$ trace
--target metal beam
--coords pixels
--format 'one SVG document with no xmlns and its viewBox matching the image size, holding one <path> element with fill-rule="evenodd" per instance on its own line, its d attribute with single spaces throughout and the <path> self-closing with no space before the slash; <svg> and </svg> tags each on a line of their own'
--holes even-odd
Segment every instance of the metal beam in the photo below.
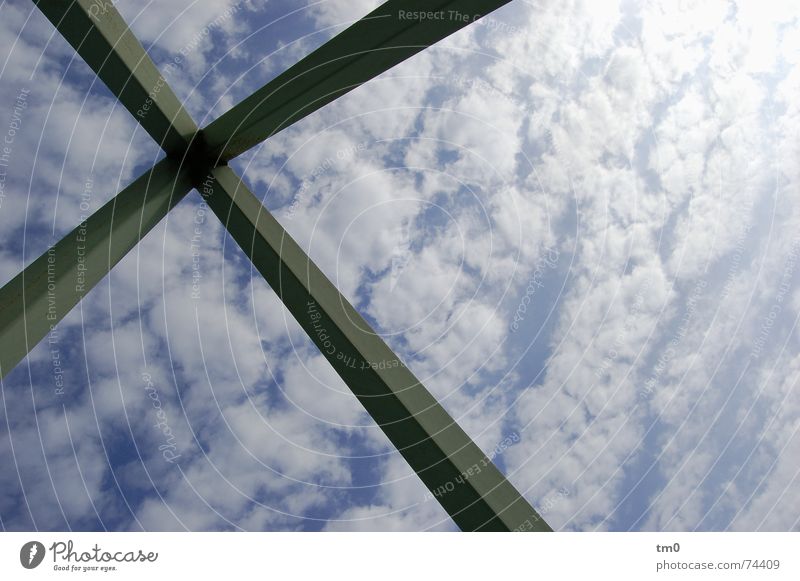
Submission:
<svg viewBox="0 0 800 581">
<path fill-rule="evenodd" d="M 143 238 L 192 187 L 187 171 L 179 169 L 175 162 L 166 158 L 146 172 L 0 289 L 0 377 L 4 377 L 108 272 L 118 262 Z"/>
<path fill-rule="evenodd" d="M 157 143 L 170 155 L 177 156 L 183 153 L 197 131 L 197 126 L 183 107 L 110 0 L 35 0 L 36 6 L 45 15 L 105 84 Z"/>
<path fill-rule="evenodd" d="M 339 292 L 231 169 L 223 166 L 213 169 L 201 186 L 201 191 L 208 204 L 304 330 L 429 489 L 462 530 L 551 530 L 544 521 L 393 352 Z"/>
<path fill-rule="evenodd" d="M 367 81 L 508 2 L 503 0 L 389 0 L 290 68 L 207 126 L 204 132 L 211 159 L 229 160 Z"/>
<path fill-rule="evenodd" d="M 232 171 L 225 167 L 207 168 L 235 156 L 370 79 L 507 2 L 480 0 L 390 0 L 212 123 L 203 136 L 111 3 L 94 0 L 39 0 L 35 3 L 171 158 L 184 162 L 181 168 L 169 159 L 157 164 L 7 284 L 0 293 L 0 378 L 13 368 L 38 341 L 193 187 L 210 171 L 201 188 L 209 205 L 351 390 L 460 528 L 464 530 L 552 530 L 304 253 Z"/>
</svg>

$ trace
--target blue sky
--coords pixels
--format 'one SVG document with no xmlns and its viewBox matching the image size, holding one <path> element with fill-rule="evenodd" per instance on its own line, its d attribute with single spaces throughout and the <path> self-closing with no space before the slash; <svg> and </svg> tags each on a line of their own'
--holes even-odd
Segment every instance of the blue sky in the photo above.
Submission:
<svg viewBox="0 0 800 581">
<path fill-rule="evenodd" d="M 554 528 L 561 530 L 797 530 L 800 525 L 798 376 L 800 113 L 800 15 L 791 2 L 557 2 L 517 0 L 295 124 L 232 163 L 276 217 Z M 2 382 L 0 522 L 4 530 L 454 530 L 451 522 L 288 314 L 213 216 L 193 192 Z M 0 134 L 13 133 L 0 208 L 0 279 L 6 281 L 164 155 L 30 3 L 16 0 L 0 5 Z M 197 122 L 203 126 L 372 8 L 376 2 L 172 2 L 146 6 L 125 0 L 116 5 Z"/>
</svg>

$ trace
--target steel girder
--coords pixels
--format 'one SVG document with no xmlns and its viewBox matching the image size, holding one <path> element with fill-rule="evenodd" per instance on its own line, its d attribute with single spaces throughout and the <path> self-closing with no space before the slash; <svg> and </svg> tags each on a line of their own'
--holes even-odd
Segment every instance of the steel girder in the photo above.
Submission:
<svg viewBox="0 0 800 581">
<path fill-rule="evenodd" d="M 147 132 L 168 154 L 177 155 L 184 152 L 197 131 L 197 127 L 141 45 L 110 1 L 106 0 L 35 0 L 36 7 L 46 16 L 62 35 Z"/>
<path fill-rule="evenodd" d="M 227 167 L 220 166 L 213 169 L 201 188 L 206 201 L 240 247 L 279 296 L 283 303 L 372 417 L 462 530 L 512 530 L 524 528 L 530 522 L 538 530 L 544 530 L 544 521 L 538 520 L 532 508 L 420 382 L 311 260 L 233 171 Z"/>
<path fill-rule="evenodd" d="M 38 0 L 34 2 L 169 156 L 135 181 L 0 290 L 0 377 L 4 376 L 193 186 L 202 190 L 208 204 L 322 353 L 429 489 L 462 530 L 524 530 L 547 531 L 552 530 L 330 282 L 225 162 L 400 62 L 509 1 L 476 0 L 389 0 L 200 131 L 110 2 Z M 420 13 L 440 13 L 442 18 L 420 18 Z M 59 292 L 55 306 L 51 302 L 51 288 Z M 27 337 L 24 344 L 17 341 L 21 332 Z M 77 268 L 88 261 L 92 268 Z"/>
<path fill-rule="evenodd" d="M 385 3 L 300 61 L 207 126 L 204 131 L 210 158 L 224 161 L 233 158 L 335 99 L 510 1 L 506 0 L 391 0 Z"/>
<path fill-rule="evenodd" d="M 39 257 L 0 289 L 0 377 L 7 375 L 48 332 L 167 214 L 169 210 L 191 190 L 192 183 L 186 170 L 182 170 L 178 164 L 167 158 L 150 169 Z"/>
</svg>

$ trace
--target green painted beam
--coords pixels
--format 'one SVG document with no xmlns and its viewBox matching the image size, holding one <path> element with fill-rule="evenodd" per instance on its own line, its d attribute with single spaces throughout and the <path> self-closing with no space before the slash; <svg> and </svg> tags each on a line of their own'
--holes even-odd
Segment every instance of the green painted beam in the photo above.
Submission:
<svg viewBox="0 0 800 581">
<path fill-rule="evenodd" d="M 132 183 L 0 289 L 0 378 L 8 374 L 26 355 L 167 213 L 192 188 L 187 170 L 180 171 L 175 162 L 165 158 Z"/>
<path fill-rule="evenodd" d="M 147 132 L 169 155 L 178 156 L 184 152 L 197 130 L 197 126 L 183 107 L 139 42 L 130 30 L 110 0 L 34 0 L 37 7 L 51 22 Z"/>
<path fill-rule="evenodd" d="M 389 0 L 290 68 L 207 126 L 204 131 L 211 159 L 228 160 L 246 151 L 264 140 L 353 89 L 508 2 L 510 0 Z"/>
<path fill-rule="evenodd" d="M 543 520 L 453 419 L 317 267 L 231 169 L 221 166 L 214 169 L 200 187 L 203 196 L 238 244 L 279 296 L 293 316 L 425 484 L 462 530 L 551 530 Z"/>
<path fill-rule="evenodd" d="M 458 1 L 390 0 L 232 109 L 201 133 L 110 2 L 37 0 L 36 4 L 170 157 L 184 162 L 181 168 L 169 159 L 160 162 L 0 289 L 0 378 L 9 372 L 28 352 L 195 184 L 236 241 L 352 391 L 460 528 L 467 530 L 552 530 L 336 289 L 231 170 L 223 166 L 209 170 L 207 166 L 226 161 L 508 1 L 462 0 Z"/>
</svg>

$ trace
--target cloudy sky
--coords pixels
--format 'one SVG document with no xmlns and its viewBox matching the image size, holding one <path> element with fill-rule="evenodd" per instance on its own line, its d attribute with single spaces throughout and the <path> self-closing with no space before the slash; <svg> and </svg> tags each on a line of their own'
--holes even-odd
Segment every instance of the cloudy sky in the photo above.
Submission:
<svg viewBox="0 0 800 581">
<path fill-rule="evenodd" d="M 551 525 L 559 530 L 800 530 L 800 336 L 800 12 L 794 2 L 671 1 L 645 2 L 516 0 L 322 109 L 232 162 L 266 206 Z M 106 277 L 2 383 L 0 525 L 5 530 L 454 530 L 454 525 L 293 320 L 229 236 L 193 192 Z M 11 139 L 0 201 L 0 283 L 4 283 L 164 155 L 29 1 L 13 0 L 0 5 L 0 135 Z M 369 1 L 287 2 L 192 0 L 150 3 L 119 0 L 117 7 L 162 71 L 172 62 L 167 79 L 199 125 L 207 123 L 377 5 Z"/>
</svg>

